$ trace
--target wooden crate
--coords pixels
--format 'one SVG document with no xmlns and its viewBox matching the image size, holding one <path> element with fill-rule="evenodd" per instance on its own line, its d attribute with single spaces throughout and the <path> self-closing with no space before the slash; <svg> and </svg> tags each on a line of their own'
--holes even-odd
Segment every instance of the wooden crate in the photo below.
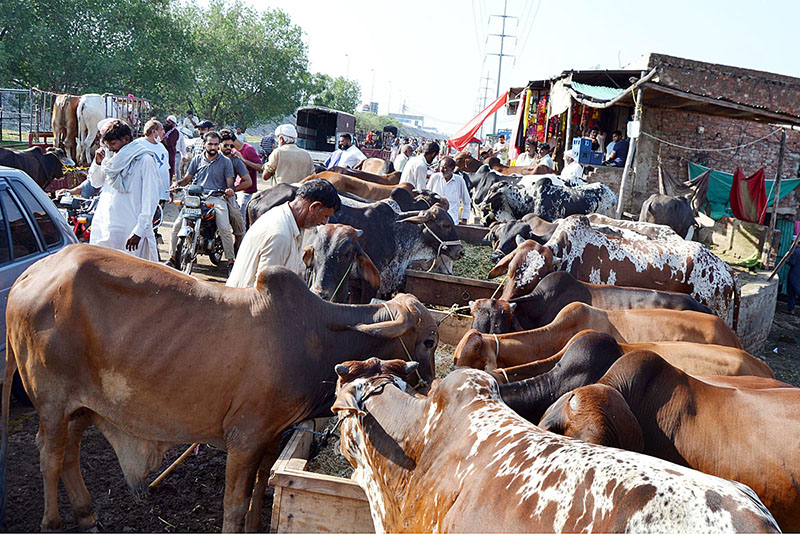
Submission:
<svg viewBox="0 0 800 535">
<path fill-rule="evenodd" d="M 350 479 L 307 472 L 306 467 L 313 438 L 311 433 L 295 430 L 272 468 L 269 482 L 274 488 L 272 513 L 270 531 L 280 533 L 375 533 L 366 496 L 360 486 Z M 314 420 L 307 420 L 298 425 L 305 429 L 322 430 L 330 418 L 319 418 Z"/>
</svg>

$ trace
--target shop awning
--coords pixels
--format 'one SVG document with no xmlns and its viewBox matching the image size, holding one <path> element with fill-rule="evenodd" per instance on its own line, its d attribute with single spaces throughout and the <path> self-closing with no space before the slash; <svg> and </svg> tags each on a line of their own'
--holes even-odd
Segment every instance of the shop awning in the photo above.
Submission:
<svg viewBox="0 0 800 535">
<path fill-rule="evenodd" d="M 612 100 L 626 91 L 625 89 L 615 88 L 603 86 L 597 86 L 573 82 L 571 85 L 572 89 L 584 96 L 595 100 L 604 102 Z"/>
</svg>

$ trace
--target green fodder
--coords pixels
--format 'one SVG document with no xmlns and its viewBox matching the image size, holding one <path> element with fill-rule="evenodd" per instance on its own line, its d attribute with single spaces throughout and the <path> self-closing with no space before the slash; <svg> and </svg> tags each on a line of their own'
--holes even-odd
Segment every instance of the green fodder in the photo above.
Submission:
<svg viewBox="0 0 800 535">
<path fill-rule="evenodd" d="M 492 247 L 472 245 L 462 241 L 462 245 L 464 250 L 464 256 L 453 264 L 453 274 L 457 276 L 480 280 L 500 280 L 500 278 L 489 279 L 488 274 L 494 266 L 490 258 L 492 251 Z"/>
</svg>

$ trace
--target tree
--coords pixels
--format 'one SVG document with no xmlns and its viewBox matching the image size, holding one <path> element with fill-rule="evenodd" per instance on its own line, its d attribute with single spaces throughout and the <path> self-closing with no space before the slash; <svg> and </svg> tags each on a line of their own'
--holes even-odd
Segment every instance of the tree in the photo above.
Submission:
<svg viewBox="0 0 800 535">
<path fill-rule="evenodd" d="M 355 125 L 356 130 L 377 130 L 382 131 L 383 127 L 391 125 L 399 128 L 403 125 L 396 120 L 388 116 L 378 115 L 370 113 L 362 113 L 358 112 L 354 114 L 356 118 Z"/>
<path fill-rule="evenodd" d="M 240 0 L 226 1 L 212 0 L 207 9 L 194 12 L 192 31 L 194 40 L 200 50 L 200 59 L 192 65 L 193 86 L 189 93 L 189 99 L 198 115 L 220 124 L 238 124 L 244 127 L 257 121 L 265 121 L 291 113 L 301 102 L 307 74 L 307 49 L 301 38 L 301 28 L 292 24 L 288 15 L 279 10 L 269 9 L 259 12 L 247 6 Z"/>
<path fill-rule="evenodd" d="M 361 99 L 361 92 L 359 84 L 354 81 L 348 80 L 341 76 L 334 79 L 327 74 L 317 73 L 310 76 L 307 85 L 305 102 L 310 105 L 322 106 L 350 113 L 354 113 Z"/>
</svg>

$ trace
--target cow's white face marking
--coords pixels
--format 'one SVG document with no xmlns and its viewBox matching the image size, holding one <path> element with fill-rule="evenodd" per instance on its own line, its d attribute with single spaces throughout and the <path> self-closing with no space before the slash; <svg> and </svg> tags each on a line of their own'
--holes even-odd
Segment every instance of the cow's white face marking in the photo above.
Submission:
<svg viewBox="0 0 800 535">
<path fill-rule="evenodd" d="M 119 403 L 126 401 L 132 396 L 133 392 L 127 381 L 125 376 L 119 373 L 109 370 L 102 370 L 100 373 L 101 387 L 106 398 L 114 402 Z"/>
</svg>

